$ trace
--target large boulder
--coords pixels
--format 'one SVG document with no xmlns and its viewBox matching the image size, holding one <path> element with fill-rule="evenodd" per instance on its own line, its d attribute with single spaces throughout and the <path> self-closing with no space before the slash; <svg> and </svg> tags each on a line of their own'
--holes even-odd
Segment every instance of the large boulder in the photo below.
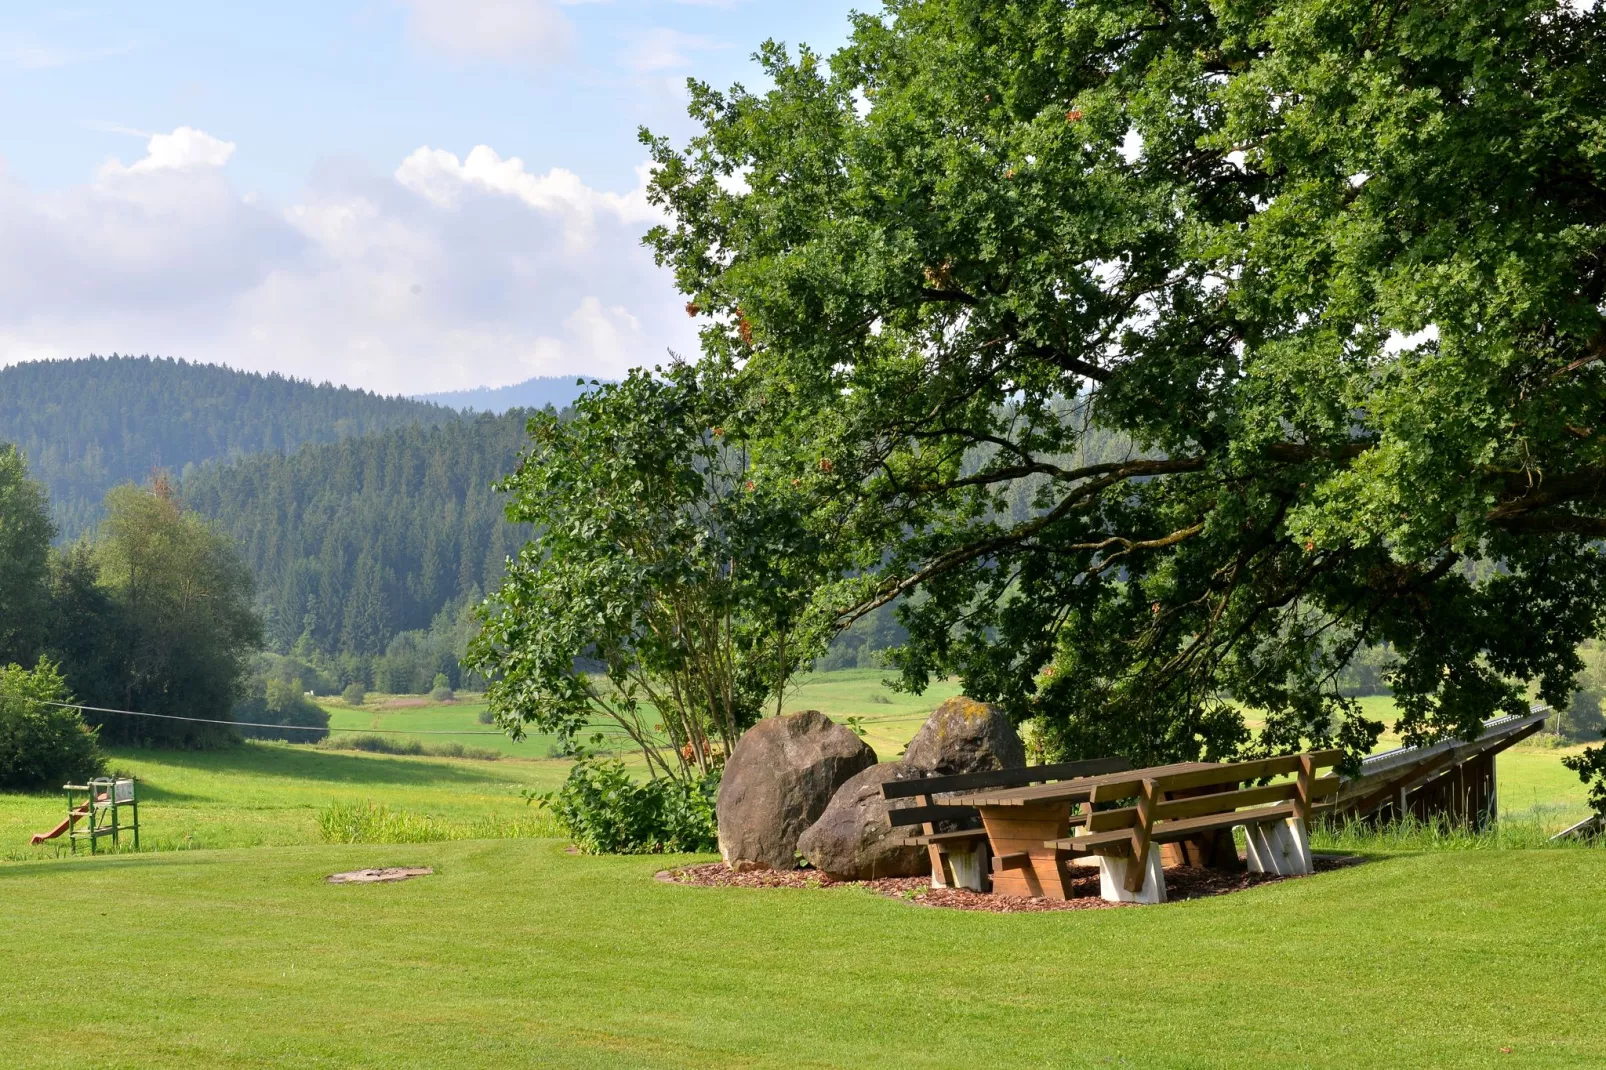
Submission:
<svg viewBox="0 0 1606 1070">
<path fill-rule="evenodd" d="M 924 847 L 900 845 L 897 841 L 911 833 L 911 829 L 894 829 L 889 822 L 887 801 L 881 797 L 881 784 L 912 775 L 900 762 L 890 762 L 868 767 L 840 786 L 819 819 L 800 836 L 797 847 L 812 866 L 836 880 L 862 880 L 923 875 L 930 872 L 929 852 Z"/>
<path fill-rule="evenodd" d="M 1026 764 L 1025 748 L 1017 732 L 1001 708 L 961 696 L 946 701 L 937 708 L 907 746 L 902 763 L 920 775 L 947 775 L 1021 767 Z"/>
<path fill-rule="evenodd" d="M 743 735 L 725 764 L 716 805 L 719 848 L 726 863 L 734 869 L 794 869 L 798 837 L 821 816 L 839 787 L 859 772 L 876 764 L 876 753 L 848 728 L 838 725 L 816 710 L 762 720 Z"/>
</svg>

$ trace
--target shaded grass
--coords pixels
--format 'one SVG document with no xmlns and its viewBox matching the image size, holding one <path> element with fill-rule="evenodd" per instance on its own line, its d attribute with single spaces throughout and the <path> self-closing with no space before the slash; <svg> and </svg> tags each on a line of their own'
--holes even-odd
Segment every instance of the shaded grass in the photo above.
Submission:
<svg viewBox="0 0 1606 1070">
<path fill-rule="evenodd" d="M 921 908 L 856 890 L 770 891 L 689 888 L 652 881 L 652 872 L 679 859 L 566 857 L 555 841 L 506 840 L 390 846 L 322 846 L 0 867 L 0 1001 L 8 1015 L 3 1051 L 36 1067 L 79 1067 L 93 1063 L 172 1066 L 949 1067 L 978 1059 L 993 1067 L 1584 1066 L 1606 1061 L 1606 994 L 1597 975 L 1606 946 L 1606 851 L 1441 852 L 1385 857 L 1369 864 L 1226 896 L 1159 907 L 1033 915 L 970 914 Z M 437 875 L 388 886 L 325 886 L 326 873 L 388 865 L 433 865 Z M 132 988 L 100 984 L 110 963 Z"/>
</svg>

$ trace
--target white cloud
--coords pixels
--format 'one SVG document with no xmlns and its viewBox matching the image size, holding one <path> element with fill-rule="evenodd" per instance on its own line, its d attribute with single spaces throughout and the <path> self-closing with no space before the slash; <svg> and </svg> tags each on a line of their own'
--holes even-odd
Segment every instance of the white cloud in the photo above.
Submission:
<svg viewBox="0 0 1606 1070">
<path fill-rule="evenodd" d="M 115 161 L 106 166 L 114 171 L 129 172 L 148 172 L 169 169 L 185 169 L 205 167 L 223 168 L 236 149 L 235 143 L 221 140 L 203 131 L 182 125 L 169 134 L 155 134 L 150 136 L 147 145 L 147 155 L 125 169 Z"/>
<path fill-rule="evenodd" d="M 690 34 L 664 27 L 656 27 L 640 35 L 626 57 L 628 65 L 639 74 L 685 69 L 693 64 L 689 53 L 720 47 L 716 41 L 703 35 Z"/>
<path fill-rule="evenodd" d="M 560 167 L 539 173 L 482 145 L 462 157 L 426 146 L 407 156 L 390 176 L 326 167 L 292 203 L 278 204 L 234 188 L 226 166 L 235 146 L 199 130 L 182 128 L 150 138 L 145 156 L 129 165 L 111 160 L 86 184 L 63 190 L 35 192 L 0 171 L 0 363 L 91 352 L 160 353 L 408 393 L 512 382 L 536 374 L 618 375 L 629 367 L 660 362 L 667 348 L 695 351 L 695 334 L 669 279 L 639 242 L 655 216 L 645 197 L 646 166 L 629 192 L 598 191 Z"/>
<path fill-rule="evenodd" d="M 563 59 L 575 43 L 574 27 L 550 0 L 401 0 L 408 10 L 408 34 L 418 46 L 457 62 L 488 59 L 511 64 L 543 65 Z"/>
</svg>

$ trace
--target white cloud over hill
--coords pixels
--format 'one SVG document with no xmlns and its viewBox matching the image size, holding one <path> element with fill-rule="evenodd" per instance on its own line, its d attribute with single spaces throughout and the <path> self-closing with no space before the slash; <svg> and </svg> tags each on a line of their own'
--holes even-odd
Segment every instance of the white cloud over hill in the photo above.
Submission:
<svg viewBox="0 0 1606 1070">
<path fill-rule="evenodd" d="M 226 174 L 235 144 L 187 126 L 149 138 L 145 156 L 129 164 L 109 160 L 86 184 L 59 191 L 34 191 L 0 169 L 0 362 L 92 352 L 157 353 L 412 393 L 512 382 L 538 374 L 618 375 L 630 366 L 660 362 L 667 346 L 690 353 L 696 338 L 667 274 L 654 266 L 639 238 L 656 217 L 644 194 L 645 168 L 630 192 L 597 191 L 563 168 L 538 173 L 482 144 L 463 156 L 422 146 L 387 176 L 336 162 L 320 168 L 290 205 L 274 205 L 237 189 Z"/>
</svg>

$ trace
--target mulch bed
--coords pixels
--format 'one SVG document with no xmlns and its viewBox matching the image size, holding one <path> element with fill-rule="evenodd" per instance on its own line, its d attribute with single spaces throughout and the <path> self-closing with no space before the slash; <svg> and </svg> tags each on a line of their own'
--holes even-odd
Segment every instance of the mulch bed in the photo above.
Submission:
<svg viewBox="0 0 1606 1070">
<path fill-rule="evenodd" d="M 1102 909 L 1133 905 L 1106 901 L 1099 897 L 1099 880 L 1096 870 L 1073 868 L 1073 898 L 1064 901 L 977 893 L 961 889 L 931 889 L 928 877 L 888 878 L 864 881 L 836 881 L 815 870 L 734 872 L 718 861 L 663 871 L 656 875 L 660 881 L 700 887 L 777 888 L 807 889 L 857 887 L 920 906 L 1001 913 Z M 1299 877 L 1227 872 L 1186 867 L 1166 869 L 1168 902 L 1226 894 Z M 1316 856 L 1314 861 L 1317 874 L 1356 864 L 1364 860 L 1354 857 Z"/>
</svg>

